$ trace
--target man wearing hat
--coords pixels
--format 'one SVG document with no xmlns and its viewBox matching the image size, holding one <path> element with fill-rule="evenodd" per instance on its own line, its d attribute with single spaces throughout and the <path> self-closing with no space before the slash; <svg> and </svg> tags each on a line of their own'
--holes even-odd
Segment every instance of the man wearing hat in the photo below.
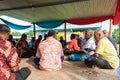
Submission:
<svg viewBox="0 0 120 80">
<path fill-rule="evenodd" d="M 39 58 L 39 63 L 36 63 L 36 60 L 33 61 L 38 65 L 40 66 L 38 67 L 42 70 L 49 71 L 56 71 L 61 69 L 62 68 L 62 64 L 64 53 L 63 55 L 63 50 L 62 46 L 60 42 L 56 40 L 56 35 L 57 33 L 53 30 L 49 30 L 48 35 L 49 36 L 45 39 L 47 40 L 45 40 L 39 44 L 36 55 L 37 58 Z M 62 57 L 62 61 L 61 59 Z"/>
</svg>

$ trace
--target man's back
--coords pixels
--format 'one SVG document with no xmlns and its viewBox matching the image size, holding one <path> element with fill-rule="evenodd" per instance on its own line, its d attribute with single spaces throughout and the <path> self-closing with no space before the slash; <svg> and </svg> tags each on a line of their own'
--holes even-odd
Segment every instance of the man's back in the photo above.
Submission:
<svg viewBox="0 0 120 80">
<path fill-rule="evenodd" d="M 52 37 L 48 37 L 45 41 L 41 42 L 38 48 L 38 50 L 37 54 L 41 54 L 40 61 L 40 67 L 41 69 L 50 71 L 55 70 L 60 70 L 62 66 L 61 65 L 61 56 L 63 55 L 63 51 L 61 43 L 54 38 Z"/>
</svg>

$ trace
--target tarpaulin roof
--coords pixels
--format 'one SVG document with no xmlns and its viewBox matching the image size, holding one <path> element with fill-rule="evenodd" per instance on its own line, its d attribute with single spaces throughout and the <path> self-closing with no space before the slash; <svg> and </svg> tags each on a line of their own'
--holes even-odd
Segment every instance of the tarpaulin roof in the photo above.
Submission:
<svg viewBox="0 0 120 80">
<path fill-rule="evenodd" d="M 26 21 L 33 23 L 41 22 L 42 21 L 59 20 L 63 20 L 80 19 L 97 18 L 102 17 L 109 16 L 111 17 L 117 15 L 119 21 L 120 22 L 119 16 L 120 14 L 117 14 L 116 12 L 116 8 L 118 8 L 119 10 L 117 12 L 120 12 L 120 8 L 119 6 L 117 7 L 118 2 L 119 1 L 119 5 L 120 4 L 120 0 L 6 0 L 0 0 L 0 15 L 5 15 L 9 16 Z M 114 20 L 118 19 L 116 18 L 116 16 Z M 117 25 L 118 23 L 118 22 L 116 23 Z"/>
<path fill-rule="evenodd" d="M 79 31 L 77 30 L 82 31 L 84 31 L 88 29 L 95 30 L 101 29 L 101 24 L 99 23 L 88 25 L 74 25 L 67 23 L 66 26 L 66 31 Z M 44 28 L 36 26 L 36 31 L 40 32 L 38 31 L 43 32 L 45 32 L 52 29 L 47 28 Z M 64 24 L 63 24 L 58 27 L 54 28 L 54 30 L 59 31 L 64 31 Z M 27 29 L 30 31 L 33 31 L 33 27 L 31 27 Z"/>
</svg>

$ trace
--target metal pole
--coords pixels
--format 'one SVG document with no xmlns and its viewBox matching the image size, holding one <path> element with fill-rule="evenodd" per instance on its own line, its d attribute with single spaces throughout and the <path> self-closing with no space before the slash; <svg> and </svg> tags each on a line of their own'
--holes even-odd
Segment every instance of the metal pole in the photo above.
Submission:
<svg viewBox="0 0 120 80">
<path fill-rule="evenodd" d="M 112 35 L 112 19 L 110 19 L 110 24 L 109 33 L 111 37 Z"/>
<path fill-rule="evenodd" d="M 34 36 L 36 40 L 36 32 L 35 27 L 35 23 L 33 23 L 33 26 Z"/>
<path fill-rule="evenodd" d="M 65 43 L 66 41 L 66 22 L 64 22 L 64 31 Z"/>
</svg>

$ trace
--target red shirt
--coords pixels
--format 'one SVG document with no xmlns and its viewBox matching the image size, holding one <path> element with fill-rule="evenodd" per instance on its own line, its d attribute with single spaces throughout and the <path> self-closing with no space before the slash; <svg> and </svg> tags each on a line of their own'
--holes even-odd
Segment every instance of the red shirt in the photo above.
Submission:
<svg viewBox="0 0 120 80">
<path fill-rule="evenodd" d="M 42 40 L 37 39 L 35 42 L 35 52 L 37 52 L 37 50 L 38 46 L 41 41 Z"/>
<path fill-rule="evenodd" d="M 68 48 L 73 51 L 76 50 L 80 50 L 80 46 L 79 48 L 78 43 L 76 39 L 72 39 L 69 44 L 69 47 Z"/>
</svg>

